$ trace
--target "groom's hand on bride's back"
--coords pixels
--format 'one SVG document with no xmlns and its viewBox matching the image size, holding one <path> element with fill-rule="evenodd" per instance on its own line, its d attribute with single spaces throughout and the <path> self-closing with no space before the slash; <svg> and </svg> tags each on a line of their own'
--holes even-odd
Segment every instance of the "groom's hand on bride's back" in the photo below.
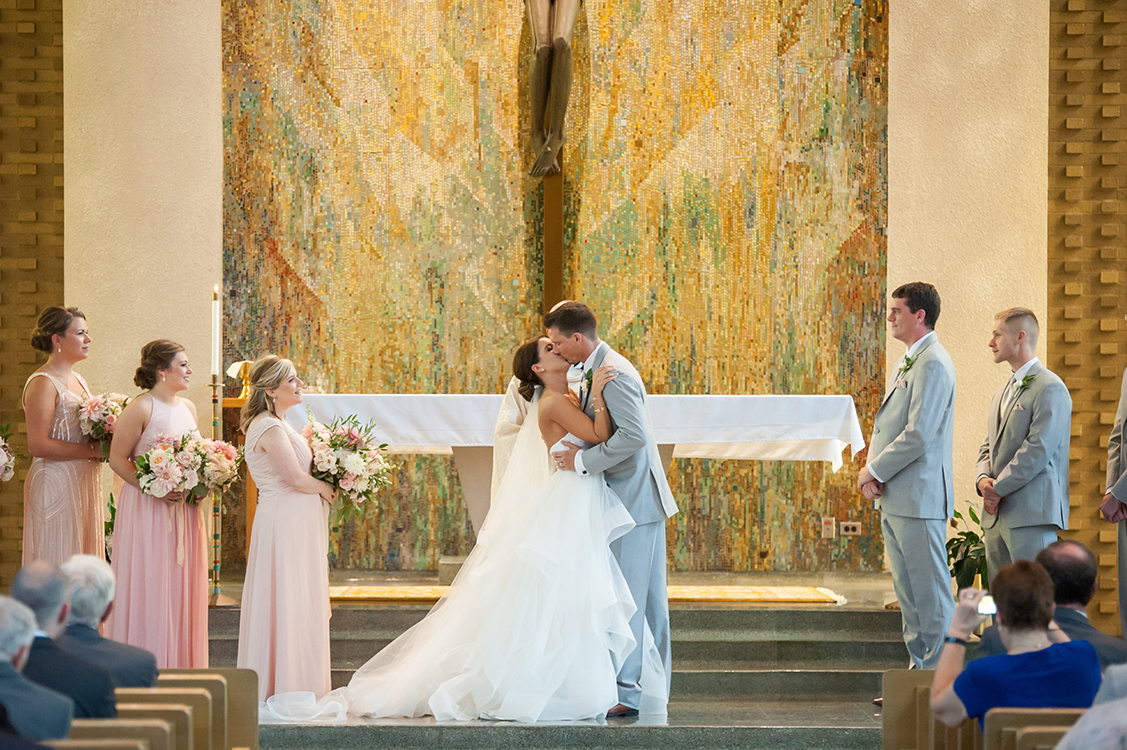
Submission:
<svg viewBox="0 0 1127 750">
<path fill-rule="evenodd" d="M 559 470 L 575 471 L 575 457 L 579 449 L 578 446 L 568 441 L 563 441 L 562 445 L 569 446 L 567 450 L 561 451 L 556 451 L 551 454 L 554 463 Z"/>
</svg>

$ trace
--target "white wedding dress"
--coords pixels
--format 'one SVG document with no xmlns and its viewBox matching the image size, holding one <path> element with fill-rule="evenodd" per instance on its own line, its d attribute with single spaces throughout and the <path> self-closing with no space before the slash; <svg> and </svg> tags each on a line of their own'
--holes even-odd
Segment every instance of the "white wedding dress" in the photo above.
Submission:
<svg viewBox="0 0 1127 750">
<path fill-rule="evenodd" d="M 619 666 L 636 645 L 627 625 L 636 608 L 609 544 L 635 525 L 622 503 L 599 476 L 581 476 L 573 472 L 553 472 L 537 424 L 538 397 L 532 403 L 475 546 L 449 590 L 426 617 L 382 650 L 356 672 L 348 685 L 314 702 L 312 694 L 284 694 L 271 697 L 261 710 L 263 720 L 340 721 L 348 714 L 368 718 L 433 716 L 438 720 L 498 719 L 525 722 L 597 719 L 618 702 L 616 680 Z M 648 641 L 643 683 L 665 690 L 656 650 Z M 666 695 L 644 695 L 643 710 L 664 714 Z M 577 444 L 582 442 L 570 435 L 566 439 Z"/>
</svg>

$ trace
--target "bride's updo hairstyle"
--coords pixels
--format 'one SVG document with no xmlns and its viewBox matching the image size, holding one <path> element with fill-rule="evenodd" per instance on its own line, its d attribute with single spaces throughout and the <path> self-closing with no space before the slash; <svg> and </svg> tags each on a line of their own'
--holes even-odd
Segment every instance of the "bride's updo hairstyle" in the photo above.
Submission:
<svg viewBox="0 0 1127 750">
<path fill-rule="evenodd" d="M 264 412 L 277 417 L 274 404 L 266 392 L 280 386 L 282 382 L 297 374 L 292 361 L 271 354 L 267 354 L 259 358 L 251 365 L 248 376 L 251 387 L 251 393 L 244 404 L 240 414 L 240 429 L 245 433 L 251 422 L 255 417 Z"/>
<path fill-rule="evenodd" d="M 535 393 L 535 387 L 543 385 L 542 381 L 532 369 L 533 365 L 539 363 L 539 342 L 542 337 L 538 337 L 518 347 L 514 356 L 513 363 L 513 374 L 520 382 L 518 393 L 527 401 L 531 401 Z"/>
<path fill-rule="evenodd" d="M 158 339 L 148 343 L 141 349 L 141 364 L 136 370 L 134 378 L 134 384 L 145 390 L 151 390 L 159 380 L 159 371 L 169 369 L 176 354 L 184 351 L 184 347 L 172 341 L 164 339 Z"/>
<path fill-rule="evenodd" d="M 73 307 L 66 308 L 58 306 L 51 306 L 43 310 L 38 319 L 36 328 L 33 330 L 30 343 L 33 349 L 49 354 L 53 352 L 54 348 L 52 337 L 58 335 L 65 338 L 72 321 L 76 318 L 85 319 L 85 315 L 79 310 Z"/>
</svg>

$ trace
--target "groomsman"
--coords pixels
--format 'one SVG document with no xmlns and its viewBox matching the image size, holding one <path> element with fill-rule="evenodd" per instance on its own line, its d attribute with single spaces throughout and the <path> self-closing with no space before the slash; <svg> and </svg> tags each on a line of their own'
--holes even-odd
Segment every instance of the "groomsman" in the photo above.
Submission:
<svg viewBox="0 0 1127 750">
<path fill-rule="evenodd" d="M 1039 326 L 1032 309 L 1013 308 L 997 313 L 989 344 L 995 363 L 1008 363 L 1012 376 L 993 396 L 987 418 L 987 435 L 978 454 L 976 489 L 985 502 L 983 520 L 988 568 L 991 576 L 1016 560 L 1035 560 L 1039 552 L 1057 540 L 1058 529 L 1068 528 L 1069 452 L 1072 400 L 1064 383 L 1058 376 L 1043 366 L 1035 355 Z"/>
<path fill-rule="evenodd" d="M 1124 443 L 1125 423 L 1127 419 L 1127 371 L 1125 371 L 1121 387 L 1121 396 L 1109 441 L 1105 496 L 1101 505 L 1101 512 L 1107 521 L 1118 524 L 1118 573 L 1119 609 L 1123 636 L 1127 638 L 1127 454 Z"/>
<path fill-rule="evenodd" d="M 902 285 L 892 292 L 887 318 L 891 336 L 908 347 L 876 417 L 866 465 L 859 473 L 858 484 L 865 496 L 874 500 L 881 511 L 881 525 L 895 589 L 901 609 L 905 642 L 914 668 L 935 669 L 942 648 L 944 634 L 955 609 L 946 551 L 946 524 L 953 514 L 953 420 L 956 382 L 952 360 L 939 342 L 934 327 L 940 312 L 940 297 L 932 284 L 917 282 Z"/>
</svg>

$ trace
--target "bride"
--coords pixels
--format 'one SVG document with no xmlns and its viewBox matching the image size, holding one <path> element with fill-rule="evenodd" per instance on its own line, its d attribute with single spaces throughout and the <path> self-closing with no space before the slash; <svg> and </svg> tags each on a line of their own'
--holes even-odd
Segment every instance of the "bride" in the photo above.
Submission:
<svg viewBox="0 0 1127 750">
<path fill-rule="evenodd" d="M 450 588 L 425 618 L 388 645 L 355 673 L 349 685 L 302 709 L 293 694 L 273 696 L 266 704 L 265 719 L 340 720 L 346 711 L 361 718 L 434 716 L 438 720 L 498 719 L 524 722 L 599 719 L 617 702 L 616 673 L 636 645 L 628 624 L 636 608 L 609 544 L 634 526 L 631 517 L 600 476 L 582 476 L 572 472 L 553 473 L 548 448 L 563 440 L 588 446 L 606 440 L 613 430 L 607 409 L 596 410 L 594 422 L 579 409 L 567 386 L 568 363 L 553 351 L 550 341 L 543 337 L 520 346 L 512 363 L 522 396 L 532 403 L 474 548 Z M 592 399 L 598 399 L 605 384 L 617 376 L 611 367 L 598 368 L 592 382 Z M 646 664 L 660 668 L 655 649 L 648 643 Z M 659 710 L 664 711 L 664 696 L 658 696 Z M 663 686 L 664 678 L 646 682 Z"/>
</svg>

